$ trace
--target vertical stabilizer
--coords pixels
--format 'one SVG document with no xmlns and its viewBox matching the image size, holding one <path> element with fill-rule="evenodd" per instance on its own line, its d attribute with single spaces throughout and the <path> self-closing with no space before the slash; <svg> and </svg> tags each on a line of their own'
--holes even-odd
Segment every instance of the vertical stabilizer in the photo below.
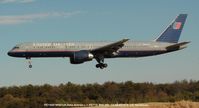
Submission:
<svg viewBox="0 0 199 108">
<path fill-rule="evenodd" d="M 187 14 L 179 14 L 177 17 L 166 29 L 155 41 L 162 42 L 177 43 L 178 43 L 178 41 L 182 31 L 184 25 L 187 17 Z"/>
</svg>

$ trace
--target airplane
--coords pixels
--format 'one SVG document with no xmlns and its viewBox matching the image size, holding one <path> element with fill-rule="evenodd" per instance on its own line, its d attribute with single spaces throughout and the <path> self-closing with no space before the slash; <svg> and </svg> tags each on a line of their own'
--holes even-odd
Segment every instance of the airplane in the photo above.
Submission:
<svg viewBox="0 0 199 108">
<path fill-rule="evenodd" d="M 88 61 L 92 61 L 94 58 L 98 63 L 97 65 L 96 63 L 96 68 L 104 69 L 108 66 L 104 61 L 105 58 L 114 58 L 135 57 L 142 57 L 158 55 L 180 50 L 186 48 L 188 43 L 191 43 L 187 41 L 182 42 L 178 42 L 184 25 L 187 17 L 187 14 L 179 14 L 175 19 L 155 40 L 146 42 L 138 41 L 129 41 L 131 40 L 125 38 L 115 42 L 111 41 L 110 42 L 106 41 L 95 41 L 97 42 L 91 41 L 87 42 L 85 41 L 77 42 L 73 41 L 61 42 L 30 42 L 18 44 L 8 52 L 8 55 L 14 57 L 18 57 L 25 58 L 27 59 L 29 64 L 29 68 L 32 68 L 31 62 L 31 58 L 52 57 L 69 57 L 70 59 L 70 63 L 73 64 L 81 64 Z"/>
</svg>

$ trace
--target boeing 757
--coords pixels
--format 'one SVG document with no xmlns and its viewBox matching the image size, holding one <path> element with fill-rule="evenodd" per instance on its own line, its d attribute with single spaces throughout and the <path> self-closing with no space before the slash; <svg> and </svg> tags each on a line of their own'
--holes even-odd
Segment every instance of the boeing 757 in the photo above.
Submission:
<svg viewBox="0 0 199 108">
<path fill-rule="evenodd" d="M 183 42 L 178 42 L 180 36 L 187 17 L 187 14 L 179 14 L 176 18 L 155 40 L 146 42 L 131 41 L 128 39 L 124 39 L 114 42 L 101 41 L 95 42 L 85 42 L 87 41 L 81 42 L 71 42 L 67 41 L 67 42 L 45 42 L 40 43 L 36 42 L 31 42 L 18 44 L 8 52 L 8 55 L 14 57 L 18 57 L 25 58 L 27 59 L 29 64 L 29 68 L 32 68 L 31 62 L 31 58 L 48 57 L 69 57 L 70 59 L 70 63 L 73 64 L 80 64 L 94 59 L 99 63 L 95 65 L 97 66 L 95 67 L 102 69 L 107 67 L 107 63 L 104 63 L 104 59 L 106 58 L 139 57 L 143 57 L 157 55 L 171 52 L 175 51 L 180 50 L 187 47 L 186 45 L 190 42 L 185 41 Z"/>
</svg>

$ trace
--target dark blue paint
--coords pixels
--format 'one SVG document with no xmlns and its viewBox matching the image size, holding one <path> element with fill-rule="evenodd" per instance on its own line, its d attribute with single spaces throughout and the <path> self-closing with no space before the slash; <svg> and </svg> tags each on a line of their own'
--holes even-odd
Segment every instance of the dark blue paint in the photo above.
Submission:
<svg viewBox="0 0 199 108">
<path fill-rule="evenodd" d="M 187 14 L 180 14 L 175 20 L 161 35 L 156 41 L 163 42 L 177 43 L 179 39 L 181 33 L 187 17 Z M 176 23 L 180 23 L 179 28 L 176 28 L 175 30 Z"/>
<path fill-rule="evenodd" d="M 74 54 L 74 52 L 63 51 L 61 52 L 8 52 L 8 55 L 14 57 L 32 58 L 33 57 L 72 57 Z M 121 51 L 117 54 L 119 55 L 112 56 L 108 55 L 106 56 L 105 54 L 105 58 L 123 57 L 138 57 L 149 56 L 161 54 L 169 52 L 167 51 Z"/>
</svg>

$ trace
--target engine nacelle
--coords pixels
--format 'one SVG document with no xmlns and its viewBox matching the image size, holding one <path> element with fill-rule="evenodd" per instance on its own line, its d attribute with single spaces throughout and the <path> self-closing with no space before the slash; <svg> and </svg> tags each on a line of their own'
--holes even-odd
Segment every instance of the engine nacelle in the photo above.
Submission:
<svg viewBox="0 0 199 108">
<path fill-rule="evenodd" d="M 91 61 L 94 57 L 95 56 L 88 51 L 84 50 L 81 51 L 75 52 L 74 51 L 73 57 L 70 57 L 70 63 L 73 64 L 79 64 L 83 63 L 87 61 Z"/>
</svg>

